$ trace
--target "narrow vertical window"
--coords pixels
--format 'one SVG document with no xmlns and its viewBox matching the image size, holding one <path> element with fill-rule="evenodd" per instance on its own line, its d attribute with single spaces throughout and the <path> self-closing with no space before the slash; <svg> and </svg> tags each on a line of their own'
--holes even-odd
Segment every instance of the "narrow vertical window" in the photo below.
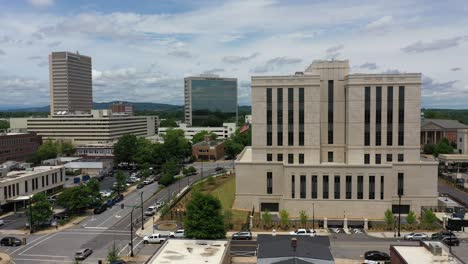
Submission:
<svg viewBox="0 0 468 264">
<path fill-rule="evenodd" d="M 388 86 L 387 89 L 387 146 L 391 146 L 393 143 L 393 88 L 392 86 Z"/>
<path fill-rule="evenodd" d="M 283 154 L 277 154 L 277 161 L 283 161 Z"/>
<path fill-rule="evenodd" d="M 46 175 L 46 186 L 50 185 L 49 184 L 49 175 Z"/>
<path fill-rule="evenodd" d="M 340 199 L 340 191 L 341 193 L 340 186 L 340 176 L 334 176 L 334 199 Z"/>
<path fill-rule="evenodd" d="M 399 98 L 398 119 L 399 117 L 398 124 L 398 145 L 403 147 L 404 143 L 404 130 L 405 102 L 405 87 L 403 86 L 399 86 Z"/>
<path fill-rule="evenodd" d="M 32 179 L 31 182 L 32 189 L 34 192 L 35 188 L 35 179 Z"/>
<path fill-rule="evenodd" d="M 370 100 L 371 96 L 371 92 L 370 87 L 365 87 L 365 108 L 364 115 L 365 113 L 364 120 L 365 127 L 364 132 L 364 144 L 365 146 L 369 146 L 370 144 L 370 107 L 371 103 Z"/>
<path fill-rule="evenodd" d="M 346 176 L 346 199 L 352 199 L 352 177 L 353 176 L 350 175 Z"/>
<path fill-rule="evenodd" d="M 18 195 L 20 195 L 20 192 L 19 183 L 16 183 L 17 196 Z"/>
<path fill-rule="evenodd" d="M 294 154 L 288 154 L 288 164 L 293 164 L 294 162 Z"/>
<path fill-rule="evenodd" d="M 364 154 L 364 164 L 370 164 L 370 154 Z"/>
<path fill-rule="evenodd" d="M 267 194 L 271 194 L 273 193 L 272 190 L 272 183 L 273 185 L 272 178 L 272 172 L 267 172 Z"/>
<path fill-rule="evenodd" d="M 328 152 L 328 162 L 333 162 L 334 161 L 334 157 L 333 152 Z"/>
<path fill-rule="evenodd" d="M 334 81 L 332 80 L 328 80 L 328 144 L 333 144 L 334 140 L 333 141 L 334 135 L 334 86 Z"/>
<path fill-rule="evenodd" d="M 63 172 L 61 168 L 60 173 L 60 181 L 63 182 Z"/>
<path fill-rule="evenodd" d="M 386 155 L 386 161 L 388 162 L 392 162 L 392 160 L 393 158 L 391 153 L 390 153 Z"/>
<path fill-rule="evenodd" d="M 381 164 L 381 154 L 375 154 L 375 164 Z"/>
<path fill-rule="evenodd" d="M 25 190 L 26 193 L 29 192 L 28 187 L 28 181 L 27 180 L 24 182 Z"/>
<path fill-rule="evenodd" d="M 300 153 L 302 154 L 299 154 L 299 164 L 304 164 L 304 154 Z"/>
<path fill-rule="evenodd" d="M 16 188 L 14 183 L 12 186 L 13 197 L 14 196 L 16 196 L 16 190 L 15 192 Z"/>
<path fill-rule="evenodd" d="M 323 178 L 323 199 L 329 199 L 329 179 L 328 175 L 324 175 Z"/>
<path fill-rule="evenodd" d="M 318 191 L 317 180 L 317 176 L 315 175 L 312 176 L 311 185 L 312 185 L 311 188 L 311 198 L 313 199 L 317 199 L 318 195 L 317 189 Z"/>
<path fill-rule="evenodd" d="M 267 146 L 272 146 L 272 88 L 267 88 L 267 110 L 266 114 L 267 128 Z"/>
<path fill-rule="evenodd" d="M 357 183 L 357 199 L 363 199 L 363 176 L 358 176 Z"/>
<path fill-rule="evenodd" d="M 397 193 L 399 196 L 404 195 L 404 173 L 398 173 L 398 180 L 397 189 Z"/>
<path fill-rule="evenodd" d="M 293 94 L 294 90 L 293 88 L 288 88 L 288 145 L 290 146 L 294 145 L 294 92 Z"/>
<path fill-rule="evenodd" d="M 278 88 L 277 91 L 277 144 L 278 146 L 282 146 L 283 144 L 283 88 Z"/>
<path fill-rule="evenodd" d="M 305 117 L 304 108 L 304 88 L 299 88 L 299 141 L 299 146 L 304 146 L 304 121 Z"/>
<path fill-rule="evenodd" d="M 267 161 L 272 161 L 272 154 L 271 153 L 267 153 Z"/>
<path fill-rule="evenodd" d="M 306 197 L 306 177 L 305 175 L 301 175 L 300 178 L 300 197 L 301 199 L 305 199 Z"/>
<path fill-rule="evenodd" d="M 377 146 L 381 146 L 381 130 L 382 110 L 382 87 L 376 87 L 376 114 L 375 139 L 375 145 Z"/>
<path fill-rule="evenodd" d="M 398 156 L 398 162 L 403 162 L 404 160 L 404 154 L 398 154 L 397 158 Z"/>
<path fill-rule="evenodd" d="M 295 198 L 295 175 L 292 175 L 291 178 L 291 198 Z"/>
<path fill-rule="evenodd" d="M 369 176 L 369 199 L 375 199 L 375 176 Z"/>
<path fill-rule="evenodd" d="M 42 181 L 41 179 L 42 187 L 43 189 L 45 186 L 45 179 L 43 175 L 42 177 Z"/>
<path fill-rule="evenodd" d="M 384 176 L 381 176 L 380 185 L 380 199 L 383 200 L 384 198 Z"/>
</svg>

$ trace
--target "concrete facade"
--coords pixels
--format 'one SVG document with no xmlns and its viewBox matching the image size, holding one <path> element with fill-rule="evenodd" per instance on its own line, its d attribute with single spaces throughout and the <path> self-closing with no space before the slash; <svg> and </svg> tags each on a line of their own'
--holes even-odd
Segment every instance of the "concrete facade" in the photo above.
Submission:
<svg viewBox="0 0 468 264">
<path fill-rule="evenodd" d="M 205 131 L 216 134 L 217 135 L 217 139 L 226 139 L 230 137 L 236 130 L 236 124 L 234 123 L 223 123 L 223 127 L 191 127 L 184 123 L 180 123 L 178 127 L 174 128 L 170 127 L 162 127 L 158 129 L 158 135 L 161 137 L 166 134 L 166 131 L 172 129 L 180 129 L 184 131 L 184 134 L 185 138 L 191 141 L 194 135 L 200 132 Z"/>
<path fill-rule="evenodd" d="M 236 208 L 274 211 L 285 209 L 294 217 L 303 209 L 311 216 L 314 203 L 316 217 L 360 219 L 382 219 L 386 209 L 397 210 L 398 198 L 397 189 L 399 176 L 403 187 L 402 204 L 419 215 L 421 206 L 433 206 L 437 204 L 437 162 L 421 162 L 419 154 L 420 104 L 421 74 L 349 74 L 348 61 L 314 61 L 306 71 L 287 76 L 252 76 L 252 146 L 245 148 L 236 161 Z M 282 101 L 278 102 L 278 96 L 282 96 Z M 388 91 L 392 92 L 392 96 L 388 96 Z"/>
<path fill-rule="evenodd" d="M 51 115 L 61 112 L 90 112 L 93 106 L 92 95 L 92 62 L 91 57 L 80 55 L 79 53 L 63 52 L 52 52 L 49 56 L 50 99 L 50 111 Z"/>
<path fill-rule="evenodd" d="M 468 154 L 468 129 L 459 129 L 457 132 L 458 139 L 457 140 L 457 149 L 459 154 Z"/>
</svg>

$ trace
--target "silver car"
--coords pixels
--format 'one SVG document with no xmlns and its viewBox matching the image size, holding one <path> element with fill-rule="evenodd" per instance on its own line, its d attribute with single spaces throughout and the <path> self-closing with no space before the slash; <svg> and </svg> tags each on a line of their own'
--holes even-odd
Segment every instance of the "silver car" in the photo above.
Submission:
<svg viewBox="0 0 468 264">
<path fill-rule="evenodd" d="M 87 257 L 93 253 L 93 250 L 88 248 L 84 248 L 86 249 L 81 249 L 75 253 L 75 259 L 78 260 L 83 260 L 87 258 Z"/>
<path fill-rule="evenodd" d="M 425 234 L 421 233 L 411 233 L 409 234 L 404 236 L 404 239 L 407 240 L 417 241 L 422 240 L 427 240 L 428 238 L 429 237 Z"/>
</svg>

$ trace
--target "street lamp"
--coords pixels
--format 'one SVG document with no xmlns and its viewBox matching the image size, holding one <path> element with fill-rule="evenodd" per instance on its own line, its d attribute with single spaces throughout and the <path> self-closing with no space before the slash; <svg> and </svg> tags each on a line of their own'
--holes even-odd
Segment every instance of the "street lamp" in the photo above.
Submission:
<svg viewBox="0 0 468 264">
<path fill-rule="evenodd" d="M 143 219 L 144 221 L 143 217 L 144 219 L 143 204 L 143 192 L 142 190 L 140 194 L 141 202 L 141 226 L 142 226 L 141 229 L 144 230 L 144 223 Z"/>
<path fill-rule="evenodd" d="M 399 200 L 398 215 L 398 237 L 400 237 L 401 236 L 400 232 L 401 226 L 401 200 L 402 192 L 399 192 L 398 197 L 399 195 Z"/>
<path fill-rule="evenodd" d="M 134 257 L 133 246 L 133 212 L 135 208 L 135 206 L 133 206 L 131 211 L 131 215 L 130 217 L 131 221 L 130 226 L 130 243 L 129 243 L 131 250 L 130 256 L 133 257 Z"/>
<path fill-rule="evenodd" d="M 313 231 L 315 234 L 315 207 L 313 202 Z"/>
<path fill-rule="evenodd" d="M 33 234 L 34 230 L 33 232 L 33 223 L 32 208 L 32 195 L 31 198 L 29 200 L 29 212 L 30 218 L 29 220 L 30 234 Z"/>
</svg>

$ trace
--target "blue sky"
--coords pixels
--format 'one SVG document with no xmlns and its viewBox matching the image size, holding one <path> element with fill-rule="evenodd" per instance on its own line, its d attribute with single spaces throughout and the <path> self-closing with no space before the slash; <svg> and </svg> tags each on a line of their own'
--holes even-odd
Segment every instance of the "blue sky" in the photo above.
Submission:
<svg viewBox="0 0 468 264">
<path fill-rule="evenodd" d="M 434 108 L 468 108 L 468 5 L 463 1 L 290 1 L 260 0 L 238 1 L 119 0 L 70 1 L 60 0 L 0 0 L 0 99 L 0 108 L 24 106 L 40 106 L 49 104 L 47 55 L 53 51 L 78 51 L 93 58 L 93 82 L 94 102 L 118 100 L 183 104 L 183 77 L 203 73 L 211 73 L 239 79 L 239 100 L 242 105 L 250 105 L 250 76 L 255 75 L 289 74 L 303 70 L 315 59 L 349 59 L 353 72 L 421 72 L 423 76 L 422 106 Z"/>
</svg>

